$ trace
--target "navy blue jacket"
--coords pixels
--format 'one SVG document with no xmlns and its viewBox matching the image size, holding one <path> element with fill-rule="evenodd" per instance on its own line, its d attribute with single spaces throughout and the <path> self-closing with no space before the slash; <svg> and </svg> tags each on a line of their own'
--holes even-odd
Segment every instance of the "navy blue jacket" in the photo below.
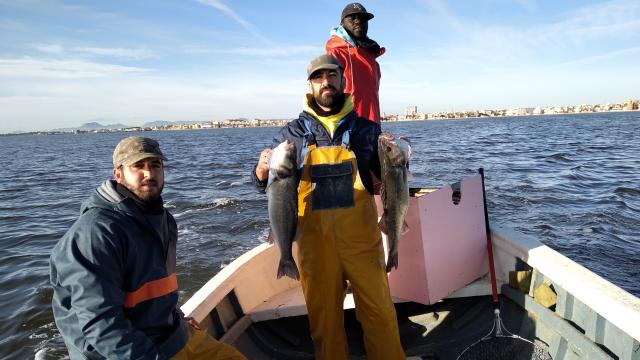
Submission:
<svg viewBox="0 0 640 360">
<path fill-rule="evenodd" d="M 350 138 L 350 148 L 356 156 L 359 174 L 366 189 L 373 195 L 373 182 L 370 170 L 380 179 L 380 167 L 377 140 L 381 132 L 380 125 L 359 116 L 353 111 L 347 114 L 342 120 L 334 132 L 334 136 L 330 137 L 329 133 L 322 123 L 314 115 L 303 110 L 298 119 L 293 120 L 283 127 L 273 141 L 273 148 L 287 139 L 295 143 L 297 151 L 298 169 L 304 160 L 301 155 L 301 150 L 306 129 L 304 124 L 305 119 L 309 121 L 312 133 L 318 146 L 329 146 L 342 145 L 342 134 L 348 130 L 353 122 Z M 260 191 L 264 191 L 268 181 L 259 181 L 256 176 L 254 167 L 252 171 L 254 183 Z"/>
<path fill-rule="evenodd" d="M 188 339 L 188 326 L 177 306 L 178 292 L 175 269 L 177 230 L 174 218 L 165 209 L 166 219 L 165 234 L 161 237 L 131 198 L 124 198 L 115 191 L 115 182 L 111 180 L 104 183 L 82 206 L 81 215 L 54 248 L 50 260 L 50 279 L 54 292 L 52 304 L 55 322 L 63 337 L 72 359 L 167 359 L 183 348 Z"/>
</svg>

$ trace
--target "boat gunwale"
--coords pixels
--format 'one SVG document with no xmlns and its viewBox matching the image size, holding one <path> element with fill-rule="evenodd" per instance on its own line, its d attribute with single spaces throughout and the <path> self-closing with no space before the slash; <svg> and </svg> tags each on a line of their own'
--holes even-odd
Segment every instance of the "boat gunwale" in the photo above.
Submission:
<svg viewBox="0 0 640 360">
<path fill-rule="evenodd" d="M 508 283 L 508 272 L 516 268 L 505 259 L 505 255 L 514 260 L 518 258 L 522 260 L 588 307 L 637 341 L 640 341 L 640 312 L 640 299 L 542 243 L 532 237 L 506 227 L 492 226 L 492 238 L 499 260 L 497 264 L 498 276 L 502 283 Z"/>
</svg>

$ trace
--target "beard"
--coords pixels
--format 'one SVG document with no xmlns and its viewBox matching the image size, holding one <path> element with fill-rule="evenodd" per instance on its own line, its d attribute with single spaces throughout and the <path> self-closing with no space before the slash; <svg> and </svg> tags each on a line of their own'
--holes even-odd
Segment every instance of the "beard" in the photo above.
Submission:
<svg viewBox="0 0 640 360">
<path fill-rule="evenodd" d="M 146 180 L 142 182 L 137 186 L 131 183 L 125 178 L 123 177 L 121 182 L 123 186 L 124 186 L 135 195 L 143 202 L 152 205 L 162 202 L 161 194 L 163 189 L 164 184 L 160 184 L 155 180 Z"/>
<path fill-rule="evenodd" d="M 338 100 L 342 95 L 341 91 L 330 85 L 328 85 L 318 90 L 318 92 L 314 94 L 314 98 L 317 104 L 324 107 L 330 108 L 334 108 L 334 107 Z"/>
</svg>

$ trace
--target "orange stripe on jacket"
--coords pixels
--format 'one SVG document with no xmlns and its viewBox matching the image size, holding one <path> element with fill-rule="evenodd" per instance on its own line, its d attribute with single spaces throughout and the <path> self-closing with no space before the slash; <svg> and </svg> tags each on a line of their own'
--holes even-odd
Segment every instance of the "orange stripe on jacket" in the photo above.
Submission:
<svg viewBox="0 0 640 360">
<path fill-rule="evenodd" d="M 148 300 L 166 295 L 178 290 L 178 286 L 176 273 L 172 273 L 167 277 L 147 282 L 141 287 L 135 291 L 125 293 L 125 300 L 124 307 L 131 308 L 135 306 L 139 303 Z"/>
</svg>

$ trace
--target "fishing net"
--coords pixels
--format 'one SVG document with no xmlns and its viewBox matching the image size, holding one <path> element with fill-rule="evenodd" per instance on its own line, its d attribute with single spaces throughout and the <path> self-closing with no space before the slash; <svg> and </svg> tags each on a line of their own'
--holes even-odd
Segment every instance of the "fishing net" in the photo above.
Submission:
<svg viewBox="0 0 640 360">
<path fill-rule="evenodd" d="M 500 317 L 500 312 L 496 308 L 495 315 L 494 326 L 487 335 L 469 346 L 458 356 L 457 360 L 482 360 L 486 359 L 497 360 L 552 360 L 551 356 L 546 349 L 526 339 L 511 333 L 505 328 Z"/>
</svg>

